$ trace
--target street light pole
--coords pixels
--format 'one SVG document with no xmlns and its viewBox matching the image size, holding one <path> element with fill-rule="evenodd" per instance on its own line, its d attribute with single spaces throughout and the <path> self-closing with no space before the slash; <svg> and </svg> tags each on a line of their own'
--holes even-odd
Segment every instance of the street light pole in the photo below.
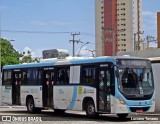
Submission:
<svg viewBox="0 0 160 124">
<path fill-rule="evenodd" d="M 91 52 L 92 53 L 92 57 L 94 57 L 94 52 L 98 51 L 100 49 L 95 50 L 87 49 L 86 50 Z"/>
<path fill-rule="evenodd" d="M 91 42 L 86 42 L 86 43 L 82 45 L 79 51 L 77 56 L 79 57 L 81 55 L 79 55 L 82 48 L 83 47 Z"/>
</svg>

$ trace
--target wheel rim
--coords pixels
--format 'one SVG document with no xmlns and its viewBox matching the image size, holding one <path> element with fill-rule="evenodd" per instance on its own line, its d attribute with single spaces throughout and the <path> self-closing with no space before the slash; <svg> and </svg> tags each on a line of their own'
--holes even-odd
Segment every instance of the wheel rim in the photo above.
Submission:
<svg viewBox="0 0 160 124">
<path fill-rule="evenodd" d="M 87 110 L 88 110 L 89 115 L 90 114 L 93 114 L 95 110 L 93 105 L 89 105 Z"/>
</svg>

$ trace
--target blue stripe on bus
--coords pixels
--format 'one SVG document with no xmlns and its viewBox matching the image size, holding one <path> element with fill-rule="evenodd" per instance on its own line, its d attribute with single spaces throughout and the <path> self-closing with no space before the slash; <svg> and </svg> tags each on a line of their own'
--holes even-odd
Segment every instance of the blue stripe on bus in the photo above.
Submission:
<svg viewBox="0 0 160 124">
<path fill-rule="evenodd" d="M 69 109 L 73 109 L 73 107 L 74 107 L 77 96 L 77 86 L 74 86 L 73 94 L 72 99 L 68 108 Z"/>
<path fill-rule="evenodd" d="M 3 69 L 17 69 L 22 68 L 35 67 L 39 67 L 52 66 L 56 63 L 54 62 L 45 62 L 43 63 L 31 63 L 23 64 L 9 65 L 3 66 Z"/>
<path fill-rule="evenodd" d="M 95 62 L 93 63 L 104 62 L 114 62 L 114 58 L 110 57 L 100 57 L 96 58 L 92 58 L 84 59 L 75 60 L 71 60 L 69 61 L 73 64 L 79 64 L 87 63 L 91 63 Z"/>
</svg>

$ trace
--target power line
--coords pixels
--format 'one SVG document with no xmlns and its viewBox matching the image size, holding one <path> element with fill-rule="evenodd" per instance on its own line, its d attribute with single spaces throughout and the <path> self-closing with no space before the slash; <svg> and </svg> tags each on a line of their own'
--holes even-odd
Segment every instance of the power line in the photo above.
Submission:
<svg viewBox="0 0 160 124">
<path fill-rule="evenodd" d="M 34 34 L 32 33 L 37 34 L 69 34 L 73 32 L 56 32 L 42 31 L 29 31 L 15 30 L 0 30 L 0 32 L 14 33 L 27 33 Z"/>
<path fill-rule="evenodd" d="M 29 33 L 33 34 L 31 33 L 40 34 L 70 34 L 73 32 L 54 32 L 50 31 L 52 32 L 48 31 L 34 31 L 20 30 L 2 30 L 4 29 L 0 30 L 0 32 L 14 33 Z M 92 37 L 96 35 L 95 34 L 84 32 L 82 32 L 81 35 L 92 36 Z"/>
</svg>

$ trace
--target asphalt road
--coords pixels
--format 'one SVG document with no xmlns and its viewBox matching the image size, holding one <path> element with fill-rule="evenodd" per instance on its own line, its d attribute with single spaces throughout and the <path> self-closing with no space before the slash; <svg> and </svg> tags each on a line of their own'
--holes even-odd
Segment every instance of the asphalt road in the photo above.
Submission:
<svg viewBox="0 0 160 124">
<path fill-rule="evenodd" d="M 39 114 L 31 114 L 27 113 L 26 108 L 20 107 L 14 107 L 10 108 L 6 107 L 1 107 L 0 110 L 0 124 L 9 124 L 11 120 L 13 124 L 21 123 L 19 124 L 26 123 L 24 124 L 28 123 L 33 124 L 37 123 L 50 124 L 50 123 L 62 124 L 66 123 L 67 124 L 72 124 L 70 123 L 76 124 L 83 123 L 81 124 L 102 123 L 124 123 L 122 124 L 126 123 L 130 124 L 131 123 L 135 124 L 144 123 L 142 124 L 149 123 L 155 123 L 160 124 L 160 115 L 159 113 L 155 114 L 156 113 L 151 114 L 147 114 L 143 115 L 142 114 L 134 115 L 130 115 L 125 119 L 119 119 L 116 115 L 110 114 L 100 115 L 99 117 L 92 119 L 86 117 L 85 112 L 67 111 L 63 114 L 58 114 L 56 113 L 52 110 L 47 110 L 43 111 Z"/>
</svg>

